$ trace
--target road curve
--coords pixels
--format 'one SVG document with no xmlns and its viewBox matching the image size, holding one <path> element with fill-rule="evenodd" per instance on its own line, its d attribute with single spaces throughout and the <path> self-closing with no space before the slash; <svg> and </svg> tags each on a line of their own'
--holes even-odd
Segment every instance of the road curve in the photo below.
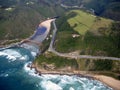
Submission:
<svg viewBox="0 0 120 90">
<path fill-rule="evenodd" d="M 97 59 L 106 60 L 120 60 L 120 58 L 112 57 L 98 56 L 84 55 L 71 55 L 68 53 L 61 53 L 56 51 L 53 46 L 55 40 L 57 29 L 56 25 L 55 20 L 52 22 L 54 27 L 52 41 L 51 39 L 50 45 L 48 51 L 49 51 L 59 56 L 64 57 L 78 59 L 92 59 L 99 60 Z"/>
</svg>

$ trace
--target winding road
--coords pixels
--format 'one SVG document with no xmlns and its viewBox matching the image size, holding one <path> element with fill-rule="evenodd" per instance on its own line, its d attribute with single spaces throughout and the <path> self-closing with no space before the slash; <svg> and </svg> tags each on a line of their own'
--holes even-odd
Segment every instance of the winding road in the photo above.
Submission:
<svg viewBox="0 0 120 90">
<path fill-rule="evenodd" d="M 38 47 L 42 42 L 47 36 L 49 32 L 51 26 L 51 22 L 52 22 L 54 27 L 53 32 L 53 36 L 50 43 L 48 50 L 49 51 L 59 56 L 64 57 L 72 58 L 77 59 L 92 59 L 99 60 L 97 59 L 106 60 L 120 60 L 120 58 L 114 57 L 99 56 L 84 55 L 79 55 L 67 53 L 61 53 L 56 51 L 53 46 L 55 39 L 57 31 L 57 29 L 55 21 L 57 19 L 49 19 L 51 20 L 47 20 L 41 23 L 39 26 L 42 26 L 40 25 L 47 27 L 47 29 L 45 33 L 41 35 L 42 34 L 38 35 L 37 34 L 37 38 L 35 35 L 35 38 L 31 40 L 32 39 L 27 39 L 27 41 L 28 42 L 24 43 L 24 40 L 22 44 L 21 42 L 19 43 L 13 44 L 9 46 L 4 48 L 0 48 L 0 51 L 6 49 L 17 46 L 18 47 L 19 47 L 25 44 L 28 44 L 27 46 L 22 46 L 29 49 L 31 49 L 27 47 L 29 46 L 37 47 L 36 49 L 36 51 L 39 53 L 39 51 L 37 49 L 39 49 L 39 47 Z M 36 31 L 35 33 L 37 33 Z"/>
<path fill-rule="evenodd" d="M 52 22 L 54 27 L 52 41 L 51 39 L 50 45 L 48 51 L 49 51 L 59 56 L 64 57 L 72 58 L 77 59 L 92 59 L 99 60 L 97 59 L 106 60 L 120 60 L 120 58 L 112 57 L 98 56 L 84 55 L 70 55 L 70 53 L 61 53 L 56 51 L 53 46 L 55 39 L 57 31 L 57 29 L 56 25 L 55 20 Z"/>
</svg>

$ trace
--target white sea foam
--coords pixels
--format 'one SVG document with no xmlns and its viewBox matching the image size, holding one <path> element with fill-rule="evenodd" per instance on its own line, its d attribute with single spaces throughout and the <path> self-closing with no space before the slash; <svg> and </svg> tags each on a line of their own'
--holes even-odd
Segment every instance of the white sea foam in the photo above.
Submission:
<svg viewBox="0 0 120 90">
<path fill-rule="evenodd" d="M 27 66 L 33 62 L 29 62 L 25 64 L 24 67 L 25 72 L 26 72 L 30 75 L 36 77 L 40 77 L 40 75 L 38 74 L 36 74 L 36 72 L 34 68 L 31 68 Z"/>
<path fill-rule="evenodd" d="M 26 66 L 32 62 L 29 62 L 25 64 L 24 69 L 29 75 L 36 77 L 41 80 L 40 81 L 40 82 L 35 86 L 39 88 L 40 87 L 44 90 L 62 90 L 66 87 L 70 88 L 67 90 L 113 90 L 109 88 L 110 89 L 106 89 L 106 87 L 100 82 L 96 80 L 91 80 L 87 78 L 83 77 L 72 76 L 62 75 L 54 75 L 48 74 L 40 76 L 37 74 L 35 74 L 35 69 L 31 69 L 28 67 Z"/>
<path fill-rule="evenodd" d="M 84 82 L 80 80 L 78 80 L 79 83 L 84 85 Z"/>
<path fill-rule="evenodd" d="M 76 90 L 72 87 L 70 87 L 69 90 Z"/>
<path fill-rule="evenodd" d="M 29 73 L 31 73 L 35 72 L 34 68 L 31 69 L 27 66 L 33 62 L 29 62 L 24 65 L 24 70 Z"/>
<path fill-rule="evenodd" d="M 10 75 L 6 74 L 5 73 L 5 77 L 8 77 Z"/>
<path fill-rule="evenodd" d="M 2 73 L 1 75 L 0 73 L 0 77 L 8 77 L 10 75 L 7 73 Z"/>
<path fill-rule="evenodd" d="M 3 52 L 8 54 L 12 56 L 20 57 L 21 56 L 20 53 L 15 50 L 11 49 L 7 49 L 3 51 Z"/>
<path fill-rule="evenodd" d="M 16 59 L 17 58 L 4 52 L 0 52 L 0 56 L 6 56 L 6 58 L 12 61 L 15 61 Z"/>
<path fill-rule="evenodd" d="M 34 45 L 30 44 L 32 45 L 25 43 L 20 46 L 23 47 L 31 51 L 31 53 L 34 57 L 38 54 L 36 53 L 39 53 L 39 47 L 37 45 L 33 44 Z"/>
<path fill-rule="evenodd" d="M 60 77 L 63 79 L 60 80 L 59 85 L 65 86 L 63 85 L 67 84 L 71 84 L 71 85 L 75 83 L 75 82 L 79 80 L 76 78 L 74 77 L 76 76 L 70 76 L 64 75 Z"/>
<path fill-rule="evenodd" d="M 35 52 L 31 52 L 32 56 L 35 57 L 37 56 L 37 53 Z"/>
<path fill-rule="evenodd" d="M 27 65 L 33 63 L 31 62 L 27 62 L 24 66 L 24 70 L 27 72 L 31 71 L 30 70 L 29 66 L 28 68 Z"/>
<path fill-rule="evenodd" d="M 56 78 L 60 76 L 58 75 L 51 75 L 49 74 L 40 76 L 37 74 L 34 73 L 36 72 L 34 68 L 31 69 L 27 66 L 32 63 L 30 62 L 26 63 L 24 66 L 24 70 L 30 75 L 34 77 L 39 77 L 37 78 L 42 79 L 41 81 L 40 79 L 40 84 L 38 85 L 37 83 L 36 86 L 37 87 L 41 86 L 43 89 L 44 90 L 63 90 L 62 87 L 61 87 L 58 85 L 49 80 L 50 79 L 58 79 Z"/>
<path fill-rule="evenodd" d="M 34 86 L 39 87 L 39 85 L 37 84 Z"/>
<path fill-rule="evenodd" d="M 50 81 L 43 81 L 42 80 L 41 85 L 44 90 L 63 90 L 62 87 L 61 87 L 58 85 Z"/>
<path fill-rule="evenodd" d="M 60 75 L 58 75 L 46 74 L 47 75 L 42 75 L 42 77 L 46 79 L 46 80 L 59 78 Z"/>
<path fill-rule="evenodd" d="M 29 57 L 26 55 L 21 55 L 18 51 L 10 49 L 6 49 L 6 50 L 0 52 L 0 56 L 5 56 L 8 60 L 9 58 L 9 62 L 17 60 L 27 60 Z"/>
<path fill-rule="evenodd" d="M 25 55 L 21 57 L 20 60 L 28 60 L 30 58 L 26 55 Z"/>
</svg>

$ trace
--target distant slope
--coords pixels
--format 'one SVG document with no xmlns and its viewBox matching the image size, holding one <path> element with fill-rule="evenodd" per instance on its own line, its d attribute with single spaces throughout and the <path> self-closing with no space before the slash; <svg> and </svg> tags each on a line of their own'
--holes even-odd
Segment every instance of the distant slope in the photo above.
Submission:
<svg viewBox="0 0 120 90">
<path fill-rule="evenodd" d="M 102 16 L 110 18 L 115 20 L 119 20 L 120 22 L 120 16 L 119 18 L 120 14 L 120 1 L 118 0 L 98 0 L 100 1 L 96 0 L 92 0 L 92 2 L 86 4 L 85 6 L 89 8 L 93 8 L 96 12 L 96 14 Z"/>
<path fill-rule="evenodd" d="M 4 8 L 7 7 L 8 7 L 17 3 L 17 0 L 0 0 L 0 6 Z"/>
<path fill-rule="evenodd" d="M 66 5 L 74 5 L 81 6 L 82 5 L 88 9 L 92 9 L 91 8 L 95 10 L 95 14 L 98 15 L 107 17 L 115 20 L 119 20 L 120 22 L 120 16 L 119 18 L 120 14 L 120 0 L 61 0 L 62 3 Z"/>
<path fill-rule="evenodd" d="M 101 15 L 115 20 L 120 21 L 120 2 L 112 2 L 114 3 L 110 3 L 102 13 Z"/>
</svg>

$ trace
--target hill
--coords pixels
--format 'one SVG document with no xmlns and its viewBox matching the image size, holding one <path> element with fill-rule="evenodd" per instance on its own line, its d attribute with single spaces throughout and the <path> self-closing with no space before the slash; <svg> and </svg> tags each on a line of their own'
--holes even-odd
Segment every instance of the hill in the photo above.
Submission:
<svg viewBox="0 0 120 90">
<path fill-rule="evenodd" d="M 4 0 L 6 1 L 2 0 L 0 2 L 0 39 L 1 43 L 6 40 L 19 39 L 27 38 L 28 37 L 32 34 L 33 34 L 34 31 L 39 23 L 40 22 L 45 19 L 49 17 L 52 17 L 56 15 L 61 15 L 59 14 L 64 13 L 64 10 L 59 6 L 57 6 L 53 3 L 49 3 L 43 0 Z"/>
<path fill-rule="evenodd" d="M 55 45 L 56 50 L 60 52 L 64 52 L 79 51 L 79 54 L 97 55 L 109 56 L 113 56 L 120 57 L 119 41 L 120 40 L 116 38 L 119 38 L 119 28 L 118 28 L 120 24 L 118 21 L 118 23 L 112 20 L 99 17 L 93 15 L 89 13 L 78 10 L 71 10 L 73 11 L 69 11 L 66 15 L 59 19 L 57 24 L 58 28 L 58 32 L 57 39 Z M 112 32 L 117 33 L 116 36 L 111 33 Z M 116 29 L 115 27 L 116 30 L 113 29 L 114 25 L 115 25 Z"/>
<path fill-rule="evenodd" d="M 120 48 L 119 46 L 120 44 L 118 43 L 119 39 L 118 40 L 115 38 L 119 38 L 119 27 L 120 23 L 112 20 L 100 17 L 95 16 L 87 12 L 79 10 L 72 10 L 68 12 L 63 16 L 57 20 L 56 21 L 58 30 L 56 39 L 54 47 L 56 51 L 66 53 L 66 51 L 70 55 L 78 54 L 79 55 L 87 55 L 106 56 L 111 56 L 120 57 L 119 53 Z M 74 59 L 62 57 L 60 57 L 48 51 L 46 51 L 46 52 L 39 56 L 38 56 L 34 62 L 34 66 L 39 68 L 42 71 L 49 72 L 53 71 L 54 72 L 56 71 L 62 73 L 72 73 L 77 72 L 81 74 L 100 74 L 110 76 L 115 78 L 120 79 L 119 76 L 120 69 L 119 64 L 120 66 L 120 61 L 111 60 L 91 59 L 77 59 L 79 58 Z M 43 45 L 48 45 L 45 47 L 49 47 L 48 41 Z"/>
<path fill-rule="evenodd" d="M 66 0 L 68 1 L 62 0 L 57 0 L 59 1 L 51 0 L 0 0 L 0 39 L 1 43 L 6 40 L 18 39 L 22 39 L 30 36 L 33 32 L 37 26 L 39 22 L 46 18 L 55 16 L 56 15 L 62 15 L 66 10 L 59 5 L 61 4 L 72 5 L 76 5 L 81 6 L 81 5 L 85 6 L 88 10 L 92 8 L 93 9 L 94 9 L 97 15 L 99 15 L 103 16 L 117 20 L 119 20 L 119 9 L 120 3 L 119 5 L 119 0 L 110 0 L 104 1 L 106 0 L 100 0 L 99 2 L 96 0 Z M 88 27 L 84 25 L 83 27 L 84 31 L 91 27 L 88 26 Z M 91 19 L 93 18 L 94 20 L 94 17 L 91 17 Z M 88 23 L 91 23 L 92 25 L 92 21 Z M 80 27 L 75 27 L 75 28 L 79 28 Z M 80 24 L 78 25 L 80 26 Z M 3 44 L 5 44 L 4 42 Z"/>
</svg>

